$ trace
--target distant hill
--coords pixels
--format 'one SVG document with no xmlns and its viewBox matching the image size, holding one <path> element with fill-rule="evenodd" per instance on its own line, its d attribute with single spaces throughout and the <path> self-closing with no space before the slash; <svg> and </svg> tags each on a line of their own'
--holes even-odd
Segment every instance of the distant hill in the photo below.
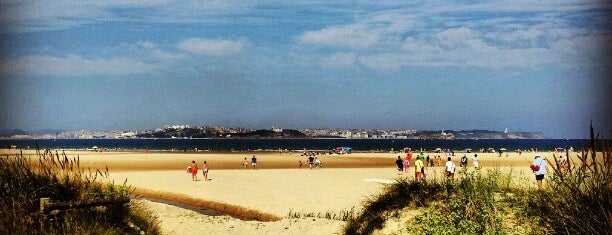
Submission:
<svg viewBox="0 0 612 235">
<path fill-rule="evenodd" d="M 282 130 L 281 132 L 277 132 L 270 130 L 265 130 L 261 129 L 263 130 L 258 130 L 252 131 L 245 133 L 238 133 L 233 135 L 234 137 L 243 138 L 303 138 L 307 137 L 306 135 L 299 131 L 295 130 Z"/>
<path fill-rule="evenodd" d="M 28 134 L 33 135 L 41 135 L 50 134 L 54 135 L 60 133 L 65 132 L 65 130 L 57 129 L 40 129 L 42 130 L 38 130 L 32 131 Z"/>
<path fill-rule="evenodd" d="M 28 133 L 22 130 L 18 129 L 3 129 L 1 130 L 0 131 L 0 137 L 10 137 L 16 135 L 28 135 Z"/>
</svg>

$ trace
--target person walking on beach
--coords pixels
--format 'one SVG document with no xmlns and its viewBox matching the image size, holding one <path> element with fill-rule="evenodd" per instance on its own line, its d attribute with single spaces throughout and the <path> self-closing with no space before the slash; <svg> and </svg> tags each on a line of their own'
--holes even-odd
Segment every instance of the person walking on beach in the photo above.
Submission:
<svg viewBox="0 0 612 235">
<path fill-rule="evenodd" d="M 422 180 L 426 180 L 426 169 L 427 167 L 425 162 L 423 162 L 423 167 L 421 169 L 421 174 Z"/>
<path fill-rule="evenodd" d="M 401 174 L 402 173 L 404 169 L 403 168 L 403 161 L 402 161 L 400 156 L 397 156 L 397 160 L 395 161 L 398 168 L 398 174 Z"/>
<path fill-rule="evenodd" d="M 455 169 L 455 164 L 451 161 L 451 157 L 446 158 L 448 159 L 445 165 L 446 167 L 446 176 L 452 179 L 454 179 Z"/>
<path fill-rule="evenodd" d="M 408 155 L 404 161 L 404 172 L 407 173 L 408 173 L 410 166 L 410 157 L 409 159 Z"/>
<path fill-rule="evenodd" d="M 461 159 L 460 164 L 461 167 L 466 167 L 468 163 L 468 159 L 466 155 L 464 154 Z"/>
<path fill-rule="evenodd" d="M 257 160 L 257 159 L 255 155 L 253 155 L 251 159 L 251 164 L 254 170 L 255 168 L 256 170 Z"/>
<path fill-rule="evenodd" d="M 243 168 L 246 169 L 248 168 L 248 162 L 247 157 L 245 157 L 243 163 Z"/>
<path fill-rule="evenodd" d="M 539 155 L 536 155 L 534 160 L 531 166 L 530 166 L 535 175 L 538 187 L 539 188 L 541 188 L 544 177 L 547 172 L 546 165 L 547 167 L 547 165 L 546 161 L 542 159 Z"/>
<path fill-rule="evenodd" d="M 423 172 L 424 164 L 422 160 L 417 157 L 417 160 L 415 162 L 415 179 L 419 181 L 423 179 Z"/>
<path fill-rule="evenodd" d="M 475 169 L 478 169 L 479 165 L 478 161 L 477 154 L 474 154 L 473 160 L 473 164 Z"/>
<path fill-rule="evenodd" d="M 205 179 L 206 182 L 208 178 L 208 173 L 209 169 L 208 166 L 207 161 L 204 161 L 203 166 L 203 175 Z"/>
<path fill-rule="evenodd" d="M 321 167 L 322 167 L 322 164 L 319 158 L 318 160 L 318 157 L 315 157 L 315 166 L 317 170 Z"/>
<path fill-rule="evenodd" d="M 310 168 L 311 170 L 314 163 L 314 159 L 312 155 L 310 155 L 308 159 L 309 166 L 309 170 Z"/>
<path fill-rule="evenodd" d="M 198 168 L 196 162 L 195 164 L 195 160 L 193 160 L 191 165 L 192 181 L 197 181 L 197 174 Z"/>
</svg>

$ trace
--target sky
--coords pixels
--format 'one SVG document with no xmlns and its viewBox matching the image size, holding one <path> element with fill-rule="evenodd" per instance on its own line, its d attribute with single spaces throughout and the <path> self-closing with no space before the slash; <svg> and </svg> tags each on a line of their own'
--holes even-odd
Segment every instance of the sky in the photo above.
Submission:
<svg viewBox="0 0 612 235">
<path fill-rule="evenodd" d="M 536 0 L 450 1 L 441 0 L 413 1 L 369 1 L 129 0 L 90 1 L 46 0 L 4 0 L 0 5 L 0 129 L 127 130 L 155 129 L 169 124 L 208 125 L 255 128 L 363 128 L 374 129 L 465 130 L 478 129 L 520 131 L 542 131 L 548 138 L 586 138 L 591 119 L 597 130 L 609 132 L 612 128 L 610 124 L 611 90 L 612 4 L 601 1 L 569 0 L 546 1 Z"/>
</svg>

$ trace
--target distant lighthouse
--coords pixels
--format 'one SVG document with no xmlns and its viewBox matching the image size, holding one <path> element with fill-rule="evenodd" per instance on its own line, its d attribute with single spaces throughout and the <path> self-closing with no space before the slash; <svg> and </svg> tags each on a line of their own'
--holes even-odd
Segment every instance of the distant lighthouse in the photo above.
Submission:
<svg viewBox="0 0 612 235">
<path fill-rule="evenodd" d="M 508 134 L 508 128 L 505 128 L 504 133 L 504 134 Z"/>
</svg>

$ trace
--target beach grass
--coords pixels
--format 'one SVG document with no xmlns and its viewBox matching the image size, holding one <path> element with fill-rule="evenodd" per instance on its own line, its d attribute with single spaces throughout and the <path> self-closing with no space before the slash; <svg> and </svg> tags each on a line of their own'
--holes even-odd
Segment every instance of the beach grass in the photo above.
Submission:
<svg viewBox="0 0 612 235">
<path fill-rule="evenodd" d="M 320 218 L 333 220 L 348 221 L 353 219 L 355 215 L 355 209 L 354 207 L 348 210 L 342 210 L 338 212 L 336 212 L 328 211 L 324 213 L 319 212 L 319 213 L 311 212 L 305 213 L 307 212 L 299 212 L 292 210 L 290 210 L 287 216 L 287 218 L 295 219 L 306 218 Z"/>
<path fill-rule="evenodd" d="M 151 234 L 158 234 L 157 220 L 143 207 L 134 203 L 114 203 L 104 206 L 95 206 L 77 209 L 65 209 L 48 211 L 41 211 L 40 198 L 48 198 L 54 202 L 59 202 L 74 205 L 79 205 L 103 201 L 107 202 L 124 201 L 129 197 L 130 187 L 124 182 L 120 185 L 112 183 L 102 183 L 100 179 L 108 177 L 108 168 L 102 171 L 82 168 L 79 157 L 70 158 L 56 152 L 37 150 L 37 156 L 27 157 L 20 154 L 0 156 L 0 214 L 0 233 L 5 234 L 138 234 L 142 233 Z"/>
</svg>

